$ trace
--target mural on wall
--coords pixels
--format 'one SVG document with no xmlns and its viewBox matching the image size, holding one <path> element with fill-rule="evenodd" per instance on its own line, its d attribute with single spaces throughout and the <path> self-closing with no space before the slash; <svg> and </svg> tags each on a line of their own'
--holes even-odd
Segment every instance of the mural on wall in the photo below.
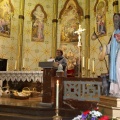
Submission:
<svg viewBox="0 0 120 120">
<path fill-rule="evenodd" d="M 12 5 L 10 0 L 0 0 L 0 36 L 10 37 L 11 22 L 11 16 L 13 13 L 14 12 L 13 5 Z"/>
<path fill-rule="evenodd" d="M 75 34 L 74 33 L 78 28 L 78 23 L 79 23 L 81 18 L 79 17 L 83 16 L 83 11 L 78 4 L 76 0 L 67 0 L 65 4 L 63 9 L 61 10 L 60 14 L 59 19 L 61 19 L 61 42 L 77 42 L 78 40 L 78 36 Z"/>
<path fill-rule="evenodd" d="M 42 6 L 43 5 L 38 4 L 38 6 L 37 4 L 31 14 L 32 20 L 32 41 L 41 42 L 45 41 L 44 40 L 44 22 L 46 18 L 47 20 L 47 15 L 44 10 Z"/>
<path fill-rule="evenodd" d="M 107 4 L 106 6 L 107 2 L 106 0 L 102 0 L 100 1 L 98 0 L 95 6 L 96 11 L 95 9 L 96 13 L 96 25 L 95 29 L 96 27 L 96 32 L 98 36 L 101 36 L 106 35 L 106 30 L 107 32 L 106 27 L 106 18 Z"/>
</svg>

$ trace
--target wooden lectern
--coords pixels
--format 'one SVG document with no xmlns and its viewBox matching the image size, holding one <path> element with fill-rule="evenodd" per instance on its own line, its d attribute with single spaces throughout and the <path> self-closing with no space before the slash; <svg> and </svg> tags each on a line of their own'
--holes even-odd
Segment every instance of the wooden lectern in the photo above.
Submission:
<svg viewBox="0 0 120 120">
<path fill-rule="evenodd" d="M 45 103 L 52 103 L 53 102 L 52 97 L 52 84 L 55 84 L 53 83 L 52 82 L 51 78 L 55 76 L 56 76 L 57 64 L 56 66 L 55 62 L 39 62 L 39 67 L 42 67 L 43 69 L 43 97 L 42 102 Z"/>
</svg>

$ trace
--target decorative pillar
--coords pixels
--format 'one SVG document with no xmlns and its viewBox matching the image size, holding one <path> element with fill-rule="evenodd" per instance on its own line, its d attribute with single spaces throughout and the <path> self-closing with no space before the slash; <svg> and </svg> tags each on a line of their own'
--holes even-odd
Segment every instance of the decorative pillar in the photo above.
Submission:
<svg viewBox="0 0 120 120">
<path fill-rule="evenodd" d="M 51 51 L 52 57 L 55 57 L 56 56 L 57 44 L 57 26 L 58 18 L 57 20 L 58 14 L 58 0 L 53 0 L 53 14 L 52 27 L 52 48 L 51 46 L 52 50 Z"/>
<path fill-rule="evenodd" d="M 23 32 L 24 18 L 24 10 L 25 0 L 20 0 L 19 14 L 19 20 L 18 33 L 18 52 L 17 65 L 17 70 L 22 70 L 22 66 L 23 54 Z"/>
<path fill-rule="evenodd" d="M 86 0 L 86 4 L 85 15 L 85 21 L 86 29 L 85 33 L 86 31 L 85 40 L 85 76 L 89 76 L 90 72 L 89 74 L 90 71 L 88 69 L 88 60 L 90 57 L 90 0 Z"/>
<path fill-rule="evenodd" d="M 113 5 L 113 7 L 114 13 L 118 13 L 119 11 L 118 0 L 114 0 Z"/>
</svg>

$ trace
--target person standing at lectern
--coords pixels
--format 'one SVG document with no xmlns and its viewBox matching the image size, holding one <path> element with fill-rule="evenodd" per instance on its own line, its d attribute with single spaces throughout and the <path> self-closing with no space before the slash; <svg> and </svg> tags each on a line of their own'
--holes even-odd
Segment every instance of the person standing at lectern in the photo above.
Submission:
<svg viewBox="0 0 120 120">
<path fill-rule="evenodd" d="M 59 49 L 57 49 L 56 53 L 55 62 L 57 62 L 58 66 L 60 63 L 63 67 L 63 71 L 66 71 L 67 63 L 66 59 L 67 58 L 63 57 L 63 51 Z"/>
</svg>

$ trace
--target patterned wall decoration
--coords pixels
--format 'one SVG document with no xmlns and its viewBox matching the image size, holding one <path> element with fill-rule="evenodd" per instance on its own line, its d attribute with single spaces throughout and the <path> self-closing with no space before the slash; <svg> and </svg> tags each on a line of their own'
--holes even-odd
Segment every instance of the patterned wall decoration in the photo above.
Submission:
<svg viewBox="0 0 120 120">
<path fill-rule="evenodd" d="M 15 62 L 17 54 L 17 47 L 18 31 L 18 23 L 19 7 L 19 0 L 11 0 L 11 5 L 13 5 L 14 11 L 14 15 L 13 13 L 10 17 L 11 23 L 10 37 L 0 36 L 0 58 L 7 59 L 8 66 L 8 70 L 14 70 L 15 66 Z M 4 3 L 10 1 L 8 0 L 2 0 L 3 2 Z"/>
<path fill-rule="evenodd" d="M 90 39 L 90 50 L 91 66 L 92 69 L 92 59 L 95 59 L 95 77 L 99 77 L 98 76 L 102 74 L 100 73 L 108 73 L 106 66 L 105 61 L 99 61 L 98 57 L 100 52 L 100 51 L 99 47 L 101 46 L 98 40 L 97 39 L 95 40 Z M 105 36 L 103 36 L 99 37 L 99 39 L 103 45 L 104 44 L 107 45 L 113 32 L 113 8 L 112 4 L 113 0 L 109 0 L 108 5 L 108 7 L 109 5 L 108 10 L 106 14 L 106 27 L 107 31 Z M 92 13 L 95 11 L 91 11 L 95 8 L 94 7 L 93 5 L 95 5 L 96 1 L 90 1 L 90 19 L 91 17 L 90 22 L 90 31 L 91 31 L 90 33 L 91 37 L 94 31 L 94 27 L 96 24 L 96 19 L 95 14 Z M 107 64 L 107 65 L 109 69 L 108 60 L 108 56 L 106 56 Z M 92 76 L 92 71 L 91 73 L 91 78 Z"/>
<path fill-rule="evenodd" d="M 27 0 L 26 2 L 25 0 L 24 17 L 24 21 L 23 40 L 23 54 L 24 62 L 26 70 L 39 70 L 43 69 L 39 67 L 38 64 L 41 61 L 45 61 L 51 57 L 51 49 L 52 31 L 52 22 L 53 10 L 53 6 L 50 4 L 53 3 L 53 0 L 50 0 L 46 2 L 45 0 Z M 14 13 L 12 17 L 11 15 L 11 31 L 10 38 L 5 38 L 7 37 L 0 36 L 0 58 L 2 58 L 7 59 L 8 63 L 8 70 L 11 71 L 15 69 L 15 61 L 17 60 L 18 52 L 18 47 L 17 49 L 18 43 L 18 34 L 19 36 L 18 30 L 19 20 L 18 18 L 19 14 L 20 0 L 11 0 L 11 4 L 12 4 L 14 9 Z M 32 39 L 31 34 L 32 36 L 32 24 L 31 13 L 37 4 L 41 4 L 46 12 L 48 20 L 44 22 L 44 33 L 45 39 L 44 37 L 44 42 L 33 42 Z"/>
<path fill-rule="evenodd" d="M 53 11 L 53 7 L 51 3 L 53 3 L 53 0 L 50 0 L 46 2 L 45 0 L 28 0 L 30 1 L 25 1 L 25 7 L 24 14 L 25 18 L 24 23 L 23 40 L 24 40 L 23 43 L 23 57 L 25 60 L 25 69 L 28 70 L 39 70 L 43 69 L 39 67 L 38 64 L 41 61 L 45 61 L 51 57 L 51 49 L 52 33 L 52 23 Z M 37 4 L 38 6 L 38 4 L 42 6 L 45 12 L 44 15 L 45 19 L 46 18 L 48 19 L 44 21 L 44 32 L 43 30 L 44 37 L 44 41 L 42 42 L 32 41 L 32 36 L 31 38 L 32 30 L 32 26 L 33 22 L 31 18 L 31 13 L 34 9 Z M 47 18 L 46 16 L 47 14 Z"/>
<path fill-rule="evenodd" d="M 26 0 L 25 2 L 24 15 L 25 19 L 24 20 L 23 41 L 23 56 L 25 60 L 25 66 L 26 70 L 38 70 L 42 69 L 38 66 L 38 61 L 44 61 L 50 58 L 51 56 L 51 49 L 52 33 L 52 29 L 53 9 L 53 0 L 46 0 L 48 1 L 42 0 Z M 2 58 L 7 59 L 9 64 L 8 69 L 9 70 L 14 70 L 15 66 L 15 62 L 17 57 L 18 50 L 17 46 L 18 42 L 18 28 L 19 18 L 18 20 L 19 12 L 20 0 L 11 0 L 11 4 L 13 5 L 14 9 L 14 14 L 11 18 L 11 29 L 10 38 L 6 37 L 0 36 L 0 58 Z M 44 42 L 33 42 L 31 37 L 32 33 L 32 25 L 31 12 L 35 7 L 38 4 L 42 5 L 47 15 L 47 21 L 44 22 L 44 33 L 45 39 L 44 37 Z M 96 77 L 100 75 L 102 73 L 107 73 L 107 70 L 104 61 L 99 61 L 98 59 L 100 43 L 96 40 L 92 41 L 90 37 L 90 54 L 91 64 L 90 68 L 92 68 L 92 59 L 95 58 L 95 75 Z M 102 36 L 99 38 L 102 43 L 103 44 L 107 44 L 113 32 L 113 4 L 112 6 L 113 0 L 109 0 L 108 3 L 108 10 L 106 14 L 106 27 L 107 31 L 105 36 Z M 60 20 L 58 20 L 57 33 L 57 45 L 59 49 L 62 45 L 66 44 L 67 50 L 68 51 L 70 51 L 72 47 L 72 51 L 75 56 L 77 56 L 77 52 L 74 53 L 74 47 L 78 45 L 76 44 L 70 43 L 61 43 L 61 36 L 60 38 L 61 32 L 61 24 Z M 92 35 L 94 30 L 94 26 L 96 25 L 96 18 L 94 14 L 94 6 L 96 2 L 97 1 L 91 0 L 90 1 L 90 36 Z M 66 1 L 67 0 L 58 0 L 58 16 L 63 8 Z M 83 32 L 82 37 L 82 48 L 81 55 L 84 55 L 85 37 L 85 32 Z M 84 12 L 85 10 L 85 1 L 87 0 L 80 1 L 82 0 L 77 0 Z M 83 28 L 87 29 L 87 26 L 85 26 L 85 19 L 83 19 L 80 23 L 82 27 Z M 107 55 L 105 59 L 108 59 Z M 92 78 L 92 74 L 91 72 L 91 76 Z M 120 2 L 119 5 L 120 7 Z"/>
</svg>

